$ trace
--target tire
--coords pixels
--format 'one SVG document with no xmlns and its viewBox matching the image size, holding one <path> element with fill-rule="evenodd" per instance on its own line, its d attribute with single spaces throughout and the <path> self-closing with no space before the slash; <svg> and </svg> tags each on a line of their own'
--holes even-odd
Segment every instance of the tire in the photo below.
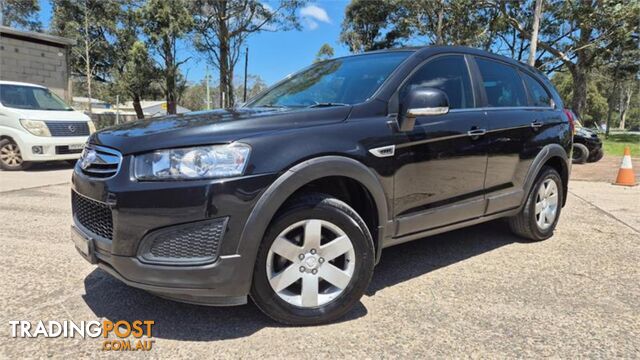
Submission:
<svg viewBox="0 0 640 360">
<path fill-rule="evenodd" d="M 374 251 L 372 237 L 364 221 L 350 206 L 339 200 L 323 194 L 309 194 L 301 197 L 285 205 L 284 210 L 279 212 L 268 228 L 258 251 L 254 272 L 251 294 L 252 299 L 263 312 L 274 320 L 289 325 L 314 325 L 332 322 L 340 318 L 350 311 L 363 295 L 370 281 L 374 266 Z M 313 245 L 314 236 L 304 236 L 305 233 L 318 235 L 321 246 L 315 249 Z M 324 260 L 323 256 L 330 257 L 343 252 L 332 260 Z M 286 253 L 285 248 L 290 251 L 286 257 L 278 254 Z M 335 267 L 342 272 L 335 273 Z M 307 293 L 302 289 L 311 289 Z M 327 281 L 324 276 L 333 280 Z M 347 242 L 352 246 L 349 250 Z"/>
<path fill-rule="evenodd" d="M 585 145 L 578 143 L 574 143 L 573 145 L 572 162 L 576 164 L 583 164 L 586 162 L 589 155 L 589 151 L 588 149 Z"/>
<path fill-rule="evenodd" d="M 600 149 L 597 150 L 597 151 L 590 155 L 590 156 L 587 161 L 590 162 L 596 162 L 602 159 L 604 155 L 604 152 L 602 148 Z"/>
<path fill-rule="evenodd" d="M 535 241 L 539 241 L 544 240 L 552 236 L 561 213 L 564 196 L 562 181 L 557 171 L 550 167 L 544 166 L 539 174 L 526 200 L 526 202 L 519 214 L 508 219 L 509 224 L 512 232 L 517 235 L 524 238 Z M 552 181 L 555 185 L 555 209 L 553 206 L 551 197 L 544 202 L 540 201 L 541 188 L 544 184 L 545 188 Z M 553 213 L 553 219 L 549 222 L 547 217 L 545 220 L 540 221 L 543 214 L 548 214 Z M 537 204 L 541 210 L 540 214 L 536 213 Z M 550 210 L 546 213 L 544 209 Z"/>
<path fill-rule="evenodd" d="M 16 143 L 8 139 L 2 139 L 0 142 L 0 169 L 7 171 L 16 171 L 25 170 L 31 167 L 31 163 L 22 160 L 20 149 Z"/>
</svg>

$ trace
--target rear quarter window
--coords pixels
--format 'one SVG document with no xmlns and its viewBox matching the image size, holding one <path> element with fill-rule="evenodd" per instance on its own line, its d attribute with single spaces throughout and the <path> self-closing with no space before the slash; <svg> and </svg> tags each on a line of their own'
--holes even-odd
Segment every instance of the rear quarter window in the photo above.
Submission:
<svg viewBox="0 0 640 360">
<path fill-rule="evenodd" d="M 530 76 L 525 73 L 521 73 L 525 82 L 531 101 L 531 106 L 542 107 L 547 107 L 551 106 L 551 98 L 548 92 L 542 84 Z"/>
</svg>

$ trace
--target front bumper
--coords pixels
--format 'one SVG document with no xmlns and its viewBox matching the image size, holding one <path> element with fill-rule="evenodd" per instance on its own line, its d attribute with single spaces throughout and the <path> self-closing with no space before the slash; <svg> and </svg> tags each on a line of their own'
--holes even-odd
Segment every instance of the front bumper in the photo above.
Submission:
<svg viewBox="0 0 640 360">
<path fill-rule="evenodd" d="M 33 162 L 42 161 L 73 160 L 78 159 L 81 155 L 81 149 L 71 149 L 68 147 L 78 147 L 84 144 L 87 140 L 87 136 L 75 137 L 41 137 L 25 134 L 26 135 L 14 138 L 20 148 L 22 156 L 24 160 Z M 33 151 L 33 146 L 42 148 L 42 152 L 38 153 Z"/>
<path fill-rule="evenodd" d="M 275 178 L 275 174 L 258 175 L 229 179 L 198 181 L 154 182 L 139 182 L 129 176 L 131 156 L 123 158 L 119 173 L 112 178 L 104 180 L 90 178 L 83 174 L 77 164 L 72 180 L 72 190 L 75 195 L 96 203 L 110 211 L 112 228 L 110 233 L 97 230 L 102 228 L 91 226 L 91 217 L 82 216 L 74 204 L 74 229 L 90 243 L 91 254 L 83 254 L 86 259 L 131 286 L 147 290 L 167 298 L 193 303 L 215 305 L 243 304 L 250 289 L 254 259 L 239 252 L 238 240 L 250 213 L 263 191 Z M 188 233 L 191 224 L 205 224 L 211 221 L 218 225 L 224 220 L 224 232 L 216 246 L 215 257 L 186 259 L 177 262 L 157 261 L 152 257 L 144 256 L 150 239 L 162 232 L 181 231 Z"/>
</svg>

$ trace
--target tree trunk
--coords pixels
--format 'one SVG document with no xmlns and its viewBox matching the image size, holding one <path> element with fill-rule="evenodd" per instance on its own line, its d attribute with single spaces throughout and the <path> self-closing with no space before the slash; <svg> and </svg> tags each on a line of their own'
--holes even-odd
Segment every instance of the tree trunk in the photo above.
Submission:
<svg viewBox="0 0 640 360">
<path fill-rule="evenodd" d="M 630 84 L 626 88 L 622 88 L 621 94 L 620 113 L 620 120 L 619 129 L 624 130 L 626 125 L 626 113 L 629 108 L 630 102 L 632 95 L 632 89 Z"/>
<path fill-rule="evenodd" d="M 164 53 L 165 57 L 165 79 L 167 111 L 168 114 L 176 114 L 176 69 L 174 56 L 173 52 L 174 44 L 172 39 L 167 35 L 163 40 Z"/>
<path fill-rule="evenodd" d="M 229 33 L 228 26 L 226 20 L 226 9 L 227 5 L 225 1 L 218 2 L 219 10 L 218 24 L 219 28 L 219 42 L 220 46 L 219 51 L 219 70 L 220 92 L 220 98 L 221 108 L 228 108 L 230 103 L 229 88 L 229 55 L 230 54 Z"/>
<path fill-rule="evenodd" d="M 84 5 L 84 33 L 85 53 L 86 75 L 87 82 L 88 104 L 88 113 L 92 115 L 92 97 L 91 80 L 92 76 L 91 71 L 90 50 L 89 41 L 89 22 L 88 17 L 89 17 L 87 4 L 87 0 L 85 0 Z"/>
<path fill-rule="evenodd" d="M 137 118 L 140 119 L 144 119 L 144 115 L 143 111 L 141 107 L 140 100 L 140 96 L 137 94 L 136 93 L 133 97 L 133 106 L 136 113 Z"/>
<path fill-rule="evenodd" d="M 531 39 L 530 50 L 528 61 L 529 66 L 535 66 L 535 61 L 537 46 L 539 27 L 542 9 L 542 0 L 536 0 L 535 5 L 533 26 Z"/>
<path fill-rule="evenodd" d="M 439 45 L 444 45 L 443 32 L 444 8 L 445 5 L 441 0 L 440 5 L 438 12 L 437 26 L 436 33 L 436 44 Z"/>
<path fill-rule="evenodd" d="M 586 70 L 577 66 L 571 72 L 573 80 L 573 95 L 571 103 L 571 107 L 578 117 L 581 118 L 586 107 L 587 93 L 587 77 Z"/>
</svg>

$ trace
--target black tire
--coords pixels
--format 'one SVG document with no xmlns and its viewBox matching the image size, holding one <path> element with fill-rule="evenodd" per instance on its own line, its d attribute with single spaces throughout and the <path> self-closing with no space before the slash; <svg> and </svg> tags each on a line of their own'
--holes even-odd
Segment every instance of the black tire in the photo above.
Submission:
<svg viewBox="0 0 640 360">
<path fill-rule="evenodd" d="M 25 170 L 31 167 L 32 164 L 29 162 L 23 161 L 21 155 L 18 145 L 14 142 L 8 139 L 2 139 L 0 142 L 0 169 L 7 171 L 16 171 Z M 12 151 L 13 153 L 17 153 L 18 161 L 20 161 L 16 163 L 13 157 L 10 159 L 4 156 L 2 156 L 4 152 L 8 151 Z M 8 155 L 5 152 L 4 155 Z"/>
<path fill-rule="evenodd" d="M 515 235 L 534 241 L 539 241 L 544 240 L 552 236 L 555 228 L 560 217 L 563 201 L 565 196 L 561 178 L 557 171 L 551 167 L 545 166 L 540 172 L 527 197 L 526 202 L 519 214 L 508 219 L 511 230 Z M 557 191 L 557 207 L 554 221 L 547 229 L 541 229 L 537 223 L 537 216 L 535 212 L 536 201 L 539 189 L 549 178 L 556 183 Z"/>
<path fill-rule="evenodd" d="M 256 304 L 266 315 L 279 322 L 289 325 L 314 325 L 332 322 L 342 317 L 352 309 L 363 295 L 370 281 L 374 266 L 374 250 L 372 237 L 364 221 L 350 206 L 339 200 L 323 194 L 308 194 L 286 204 L 283 211 L 279 212 L 268 228 L 259 249 L 255 266 L 251 293 L 251 297 Z M 267 272 L 267 259 L 271 246 L 278 235 L 293 224 L 308 219 L 317 219 L 329 222 L 339 227 L 349 238 L 353 247 L 356 259 L 353 274 L 348 284 L 336 298 L 323 305 L 312 307 L 301 307 L 290 304 L 281 298 L 270 285 Z"/>
<path fill-rule="evenodd" d="M 586 162 L 589 155 L 589 151 L 588 149 L 585 145 L 578 143 L 574 143 L 573 146 L 572 162 L 575 164 L 583 164 Z"/>
<path fill-rule="evenodd" d="M 590 155 L 590 156 L 587 161 L 590 162 L 596 162 L 602 159 L 604 155 L 604 152 L 602 148 L 600 149 L 599 149 Z"/>
</svg>

